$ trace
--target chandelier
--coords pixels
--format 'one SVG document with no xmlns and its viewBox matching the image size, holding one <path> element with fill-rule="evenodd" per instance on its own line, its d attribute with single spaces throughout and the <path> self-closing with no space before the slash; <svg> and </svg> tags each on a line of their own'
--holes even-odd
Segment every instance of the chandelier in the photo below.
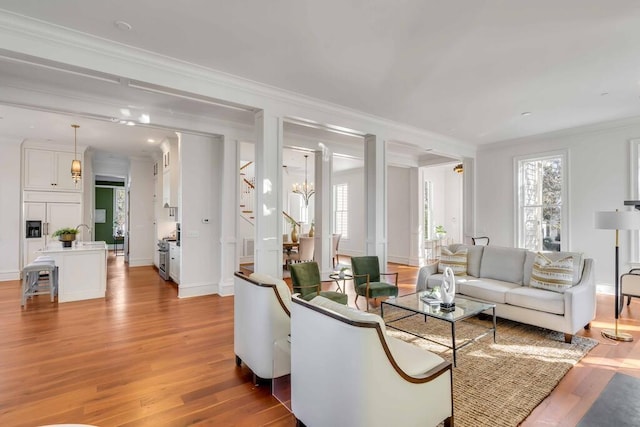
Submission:
<svg viewBox="0 0 640 427">
<path fill-rule="evenodd" d="M 300 194 L 303 198 L 306 206 L 308 207 L 310 197 L 316 192 L 313 187 L 313 183 L 308 183 L 307 178 L 307 167 L 308 155 L 304 155 L 305 159 L 305 179 L 304 184 L 300 185 L 297 183 L 293 184 L 292 193 Z"/>
<path fill-rule="evenodd" d="M 77 130 L 80 126 L 76 124 L 73 124 L 70 126 L 74 128 L 74 159 L 71 165 L 71 175 L 73 180 L 76 187 L 82 176 L 82 172 L 81 163 L 77 158 Z"/>
</svg>

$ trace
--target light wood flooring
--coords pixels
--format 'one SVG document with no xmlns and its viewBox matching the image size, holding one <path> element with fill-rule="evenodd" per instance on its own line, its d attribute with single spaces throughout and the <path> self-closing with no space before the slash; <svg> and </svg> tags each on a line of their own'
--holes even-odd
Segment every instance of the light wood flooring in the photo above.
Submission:
<svg viewBox="0 0 640 427">
<path fill-rule="evenodd" d="M 295 418 L 272 397 L 267 386 L 253 386 L 248 368 L 235 366 L 233 348 L 233 298 L 214 296 L 178 299 L 175 285 L 160 279 L 155 269 L 150 267 L 126 268 L 122 257 L 109 256 L 108 290 L 106 299 L 52 305 L 46 295 L 33 298 L 24 309 L 20 309 L 20 285 L 18 281 L 0 283 L 0 426 L 19 427 L 58 423 L 82 423 L 103 426 L 295 426 Z M 640 301 L 623 310 L 621 328 L 633 334 L 636 340 L 631 343 L 619 343 L 600 338 L 600 329 L 613 326 L 613 297 L 602 295 L 598 297 L 598 313 L 592 329 L 581 333 L 598 339 L 601 343 L 570 371 L 555 390 L 525 421 L 524 426 L 571 426 L 577 423 L 616 371 L 640 377 Z M 412 293 L 417 272 L 415 268 L 391 264 L 388 271 L 399 271 L 401 293 Z M 353 289 L 348 286 L 349 302 L 353 306 Z M 364 308 L 364 300 L 359 298 L 359 306 Z"/>
</svg>

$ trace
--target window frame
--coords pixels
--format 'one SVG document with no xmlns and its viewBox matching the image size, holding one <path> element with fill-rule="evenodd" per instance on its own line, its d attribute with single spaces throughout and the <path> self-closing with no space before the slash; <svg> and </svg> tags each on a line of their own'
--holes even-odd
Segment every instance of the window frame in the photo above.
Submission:
<svg viewBox="0 0 640 427">
<path fill-rule="evenodd" d="M 570 221 L 568 220 L 570 216 L 570 201 L 569 197 L 570 191 L 569 179 L 570 173 L 569 150 L 555 150 L 553 151 L 535 153 L 514 157 L 513 162 L 514 202 L 514 246 L 520 248 L 524 247 L 524 242 L 521 242 L 523 214 L 521 203 L 521 198 L 520 163 L 528 161 L 533 161 L 559 157 L 562 165 L 561 190 L 561 203 L 560 213 L 561 217 L 560 224 L 561 236 L 560 247 L 560 251 L 570 251 L 571 236 Z"/>
<path fill-rule="evenodd" d="M 333 233 L 337 233 L 341 234 L 341 239 L 349 239 L 349 184 L 345 182 L 344 183 L 334 184 L 333 187 Z M 338 209 L 338 188 L 343 186 L 346 190 L 345 192 L 346 194 L 344 204 L 346 204 L 346 208 L 341 210 Z M 342 221 L 338 222 L 338 212 L 344 213 L 344 226 L 339 231 L 339 222 L 342 226 Z"/>
</svg>

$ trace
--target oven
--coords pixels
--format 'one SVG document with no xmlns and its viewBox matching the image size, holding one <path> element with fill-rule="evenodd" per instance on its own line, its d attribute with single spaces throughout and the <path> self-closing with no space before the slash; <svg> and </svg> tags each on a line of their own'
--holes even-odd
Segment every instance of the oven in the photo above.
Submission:
<svg viewBox="0 0 640 427">
<path fill-rule="evenodd" d="M 169 242 L 165 240 L 159 240 L 158 245 L 159 258 L 159 262 L 158 267 L 161 278 L 165 280 L 170 280 L 170 273 L 169 266 L 170 268 Z"/>
</svg>

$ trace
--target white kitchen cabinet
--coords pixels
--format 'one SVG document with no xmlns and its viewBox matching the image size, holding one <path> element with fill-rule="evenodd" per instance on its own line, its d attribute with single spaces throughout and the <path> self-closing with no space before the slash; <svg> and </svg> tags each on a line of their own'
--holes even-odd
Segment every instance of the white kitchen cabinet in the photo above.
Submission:
<svg viewBox="0 0 640 427">
<path fill-rule="evenodd" d="M 170 257 L 170 265 L 169 274 L 171 278 L 174 282 L 179 284 L 180 280 L 180 266 L 181 260 L 180 262 L 181 248 L 174 242 L 170 242 L 170 252 L 169 250 Z"/>
<path fill-rule="evenodd" d="M 80 181 L 77 188 L 71 176 L 70 168 L 75 156 L 73 152 L 54 151 L 35 148 L 24 148 L 24 190 L 66 191 L 78 192 L 82 191 L 82 181 Z M 78 159 L 82 160 L 79 154 Z"/>
<path fill-rule="evenodd" d="M 180 167 L 178 141 L 176 138 L 167 138 L 162 142 L 163 152 L 163 162 L 162 187 L 163 191 L 162 198 L 163 207 L 178 207 L 179 191 L 180 179 L 179 181 Z"/>
<path fill-rule="evenodd" d="M 50 236 L 58 229 L 63 228 L 74 228 L 82 222 L 82 205 L 78 202 L 24 202 L 24 221 L 41 221 L 41 235 L 37 237 L 24 236 L 24 246 L 23 261 L 25 265 L 33 261 L 38 255 L 36 252 L 47 247 L 59 245 L 58 240 Z"/>
</svg>

